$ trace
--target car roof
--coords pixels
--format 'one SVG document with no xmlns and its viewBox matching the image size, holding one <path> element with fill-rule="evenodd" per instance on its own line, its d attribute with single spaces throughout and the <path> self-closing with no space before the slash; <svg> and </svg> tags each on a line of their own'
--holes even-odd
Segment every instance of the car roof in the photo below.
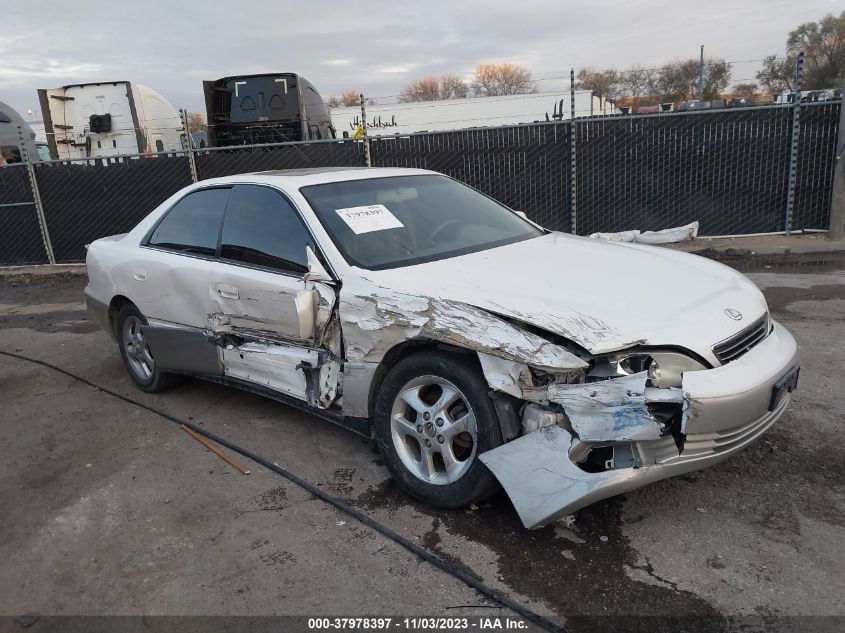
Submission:
<svg viewBox="0 0 845 633">
<path fill-rule="evenodd" d="M 260 183 L 298 188 L 302 186 L 335 182 L 413 175 L 431 175 L 436 173 L 429 170 L 406 168 L 331 167 L 321 167 L 255 172 L 223 177 L 202 181 L 198 184 L 253 183 Z"/>
</svg>

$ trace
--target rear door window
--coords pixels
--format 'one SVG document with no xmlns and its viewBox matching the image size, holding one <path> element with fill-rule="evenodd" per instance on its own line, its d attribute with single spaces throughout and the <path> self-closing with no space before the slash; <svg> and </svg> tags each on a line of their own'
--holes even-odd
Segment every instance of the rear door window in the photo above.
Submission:
<svg viewBox="0 0 845 633">
<path fill-rule="evenodd" d="M 306 245 L 316 250 L 314 242 L 295 209 L 280 193 L 268 187 L 256 185 L 236 185 L 233 189 L 226 213 L 221 240 L 221 257 L 226 260 L 287 272 L 301 274 L 308 271 Z"/>
<path fill-rule="evenodd" d="M 231 190 L 227 188 L 215 188 L 196 191 L 187 195 L 174 205 L 154 230 L 148 241 L 148 245 L 178 251 L 209 256 L 215 256 L 221 222 Z"/>
</svg>

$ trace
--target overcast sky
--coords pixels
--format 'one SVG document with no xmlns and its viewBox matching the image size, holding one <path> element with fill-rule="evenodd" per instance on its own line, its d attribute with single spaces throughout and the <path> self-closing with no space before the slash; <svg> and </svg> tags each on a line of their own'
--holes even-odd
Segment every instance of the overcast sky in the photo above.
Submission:
<svg viewBox="0 0 845 633">
<path fill-rule="evenodd" d="M 845 10 L 845 0 L 674 0 L 590 0 L 578 2 L 554 0 L 442 0 L 341 2 L 333 0 L 202 2 L 153 0 L 112 2 L 77 0 L 69 4 L 35 0 L 0 0 L 0 101 L 8 102 L 23 115 L 31 108 L 39 118 L 36 90 L 80 82 L 128 80 L 145 84 L 163 93 L 176 106 L 204 112 L 201 81 L 236 74 L 267 72 L 297 72 L 311 80 L 324 97 L 351 88 L 388 102 L 410 81 L 428 74 L 454 73 L 468 78 L 478 63 L 510 61 L 526 65 L 537 79 L 567 75 L 570 68 L 638 65 L 654 67 L 678 58 L 697 56 L 700 43 L 708 54 L 732 60 L 755 60 L 782 51 L 788 31 L 801 23 Z M 753 80 L 759 61 L 734 64 L 734 83 Z M 563 89 L 567 84 L 557 79 L 537 82 L 541 92 Z"/>
</svg>

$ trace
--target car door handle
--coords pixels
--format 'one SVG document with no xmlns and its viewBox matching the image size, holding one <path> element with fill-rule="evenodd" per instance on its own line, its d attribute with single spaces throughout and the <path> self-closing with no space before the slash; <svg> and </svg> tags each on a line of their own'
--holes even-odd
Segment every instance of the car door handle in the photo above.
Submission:
<svg viewBox="0 0 845 633">
<path fill-rule="evenodd" d="M 135 269 L 133 272 L 133 276 L 134 280 L 141 281 L 146 281 L 147 275 L 146 276 L 146 271 L 142 269 Z"/>
<path fill-rule="evenodd" d="M 239 292 L 237 287 L 231 285 L 225 284 L 217 284 L 217 291 L 220 296 L 224 298 L 233 299 L 239 299 Z"/>
</svg>

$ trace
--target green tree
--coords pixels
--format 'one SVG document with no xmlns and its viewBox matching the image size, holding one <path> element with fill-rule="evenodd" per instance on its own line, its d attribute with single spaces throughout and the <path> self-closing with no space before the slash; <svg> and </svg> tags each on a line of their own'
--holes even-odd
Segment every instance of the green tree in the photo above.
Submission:
<svg viewBox="0 0 845 633">
<path fill-rule="evenodd" d="M 775 94 L 794 91 L 796 72 L 796 57 L 792 55 L 785 58 L 780 58 L 776 55 L 770 55 L 763 59 L 761 68 L 756 74 L 757 81 L 769 92 Z"/>
<path fill-rule="evenodd" d="M 800 25 L 789 34 L 787 41 L 787 53 L 793 56 L 802 50 L 805 52 L 805 73 L 806 81 L 802 81 L 802 89 L 816 89 L 838 87 L 845 75 L 845 10 L 837 17 L 829 14 L 817 22 L 809 22 Z"/>
<path fill-rule="evenodd" d="M 699 78 L 699 61 L 693 58 L 673 62 L 659 69 L 655 82 L 657 91 L 661 99 L 667 101 L 676 101 L 688 98 L 697 98 L 697 86 Z M 722 58 L 710 58 L 705 60 L 704 67 L 704 82 L 702 99 L 711 100 L 716 98 L 729 86 L 731 75 L 731 65 Z"/>
<path fill-rule="evenodd" d="M 805 56 L 804 75 L 802 79 L 802 89 L 809 90 L 840 87 L 845 79 L 845 10 L 838 16 L 829 14 L 817 22 L 803 23 L 790 32 L 786 41 L 786 56 L 769 55 L 764 59 L 757 78 L 761 85 L 773 93 L 795 90 L 796 59 L 799 52 L 804 50 Z"/>
</svg>

